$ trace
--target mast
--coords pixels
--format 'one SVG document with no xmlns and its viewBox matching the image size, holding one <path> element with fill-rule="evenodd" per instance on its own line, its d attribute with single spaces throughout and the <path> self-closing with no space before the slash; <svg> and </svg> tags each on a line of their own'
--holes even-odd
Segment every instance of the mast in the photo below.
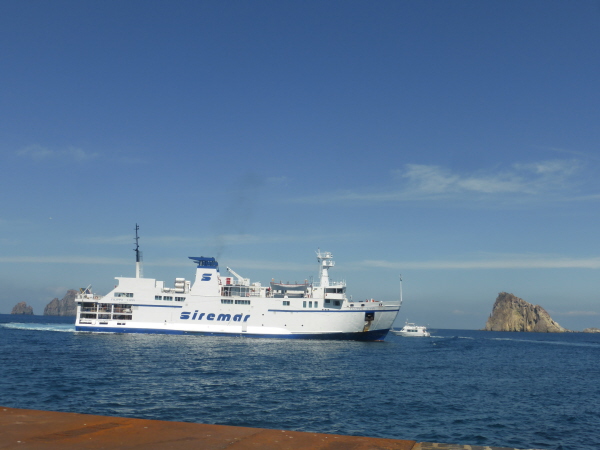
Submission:
<svg viewBox="0 0 600 450">
<path fill-rule="evenodd" d="M 329 287 L 329 276 L 328 269 L 334 266 L 335 262 L 332 260 L 333 256 L 331 252 L 321 252 L 320 249 L 317 252 L 317 258 L 320 265 L 320 287 Z"/>
<path fill-rule="evenodd" d="M 141 278 L 142 276 L 142 269 L 141 265 L 142 261 L 142 253 L 139 249 L 139 238 L 138 234 L 139 226 L 136 222 L 135 231 L 135 242 L 136 246 L 134 250 L 136 253 L 136 278 Z"/>
<path fill-rule="evenodd" d="M 400 273 L 399 277 L 400 281 L 400 306 L 402 306 L 402 276 Z"/>
</svg>

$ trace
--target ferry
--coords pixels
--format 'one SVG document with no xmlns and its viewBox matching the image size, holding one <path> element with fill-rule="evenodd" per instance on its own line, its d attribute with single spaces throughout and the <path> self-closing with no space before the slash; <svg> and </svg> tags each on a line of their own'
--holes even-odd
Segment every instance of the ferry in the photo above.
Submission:
<svg viewBox="0 0 600 450">
<path fill-rule="evenodd" d="M 317 251 L 316 255 L 319 266 L 319 281 L 292 284 L 272 281 L 267 285 L 245 279 L 227 266 L 228 275 L 222 275 L 217 260 L 213 257 L 188 257 L 196 266 L 194 281 L 176 277 L 171 288 L 165 282 L 142 277 L 137 225 L 136 224 L 136 277 L 116 277 L 117 286 L 105 296 L 95 295 L 90 288 L 81 289 L 76 298 L 77 308 L 76 331 L 93 332 L 184 334 L 254 337 L 376 341 L 386 337 L 400 309 L 400 301 L 354 301 L 346 296 L 346 282 L 330 280 L 329 271 L 335 264 L 332 253 Z"/>
</svg>

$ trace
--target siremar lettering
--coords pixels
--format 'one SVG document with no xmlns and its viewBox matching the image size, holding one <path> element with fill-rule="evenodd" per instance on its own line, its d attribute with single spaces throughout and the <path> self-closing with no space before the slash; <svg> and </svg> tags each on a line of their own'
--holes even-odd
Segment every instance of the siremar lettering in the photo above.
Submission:
<svg viewBox="0 0 600 450">
<path fill-rule="evenodd" d="M 232 317 L 231 314 L 227 314 L 205 313 L 199 313 L 198 315 L 198 310 L 195 310 L 192 315 L 192 312 L 181 312 L 180 316 L 180 320 L 202 320 L 219 321 L 223 321 L 227 322 L 233 320 L 235 322 L 247 322 L 250 316 L 251 315 L 236 314 Z"/>
</svg>

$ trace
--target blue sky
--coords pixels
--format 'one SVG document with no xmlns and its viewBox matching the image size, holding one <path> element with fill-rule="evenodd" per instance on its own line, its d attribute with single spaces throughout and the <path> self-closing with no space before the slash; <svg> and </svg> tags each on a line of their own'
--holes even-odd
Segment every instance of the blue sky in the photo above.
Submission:
<svg viewBox="0 0 600 450">
<path fill-rule="evenodd" d="M 439 328 L 483 328 L 498 293 L 504 290 L 547 309 L 562 326 L 577 330 L 600 325 L 599 148 L 600 5 L 594 1 L 178 1 L 6 1 L 0 4 L 0 311 L 7 314 L 18 301 L 27 301 L 39 315 L 50 299 L 91 283 L 100 294 L 112 288 L 115 276 L 134 276 L 133 232 L 139 222 L 145 275 L 172 283 L 177 276 L 193 277 L 194 267 L 187 256 L 213 256 L 252 281 L 301 280 L 317 274 L 315 250 L 333 251 L 337 263 L 331 277 L 346 280 L 352 298 L 396 299 L 399 273 L 403 275 L 404 305 L 397 322 L 407 319 Z"/>
</svg>

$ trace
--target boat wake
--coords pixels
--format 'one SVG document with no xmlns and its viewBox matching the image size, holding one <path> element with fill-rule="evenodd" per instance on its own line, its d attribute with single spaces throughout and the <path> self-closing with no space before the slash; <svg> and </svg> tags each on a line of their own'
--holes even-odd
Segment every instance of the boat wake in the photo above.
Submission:
<svg viewBox="0 0 600 450">
<path fill-rule="evenodd" d="M 0 324 L 2 327 L 10 329 L 26 330 L 41 331 L 69 332 L 75 332 L 75 324 L 56 324 L 22 323 L 6 323 L 4 324 Z"/>
<path fill-rule="evenodd" d="M 575 339 L 579 337 L 584 338 L 588 336 L 580 336 L 581 332 L 576 334 L 568 335 L 564 337 L 572 339 L 566 340 L 567 339 L 559 340 L 554 338 L 554 336 L 544 336 L 538 339 L 529 336 L 517 337 L 491 337 L 484 334 L 480 334 L 477 336 L 469 336 L 459 335 L 447 336 L 441 335 L 431 336 L 432 338 L 436 338 L 440 341 L 446 342 L 463 340 L 466 341 L 489 341 L 501 343 L 502 342 L 520 344 L 547 345 L 551 346 L 582 347 L 591 347 L 596 348 L 600 347 L 600 341 L 592 339 L 592 338 L 583 340 Z"/>
<path fill-rule="evenodd" d="M 583 342 L 577 342 L 544 340 L 528 339 L 506 338 L 488 338 L 489 340 L 500 341 L 506 341 L 519 342 L 531 344 L 538 344 L 551 345 L 564 346 L 587 347 L 596 347 L 600 346 L 600 343 L 596 342 L 591 342 L 587 341 Z"/>
</svg>

